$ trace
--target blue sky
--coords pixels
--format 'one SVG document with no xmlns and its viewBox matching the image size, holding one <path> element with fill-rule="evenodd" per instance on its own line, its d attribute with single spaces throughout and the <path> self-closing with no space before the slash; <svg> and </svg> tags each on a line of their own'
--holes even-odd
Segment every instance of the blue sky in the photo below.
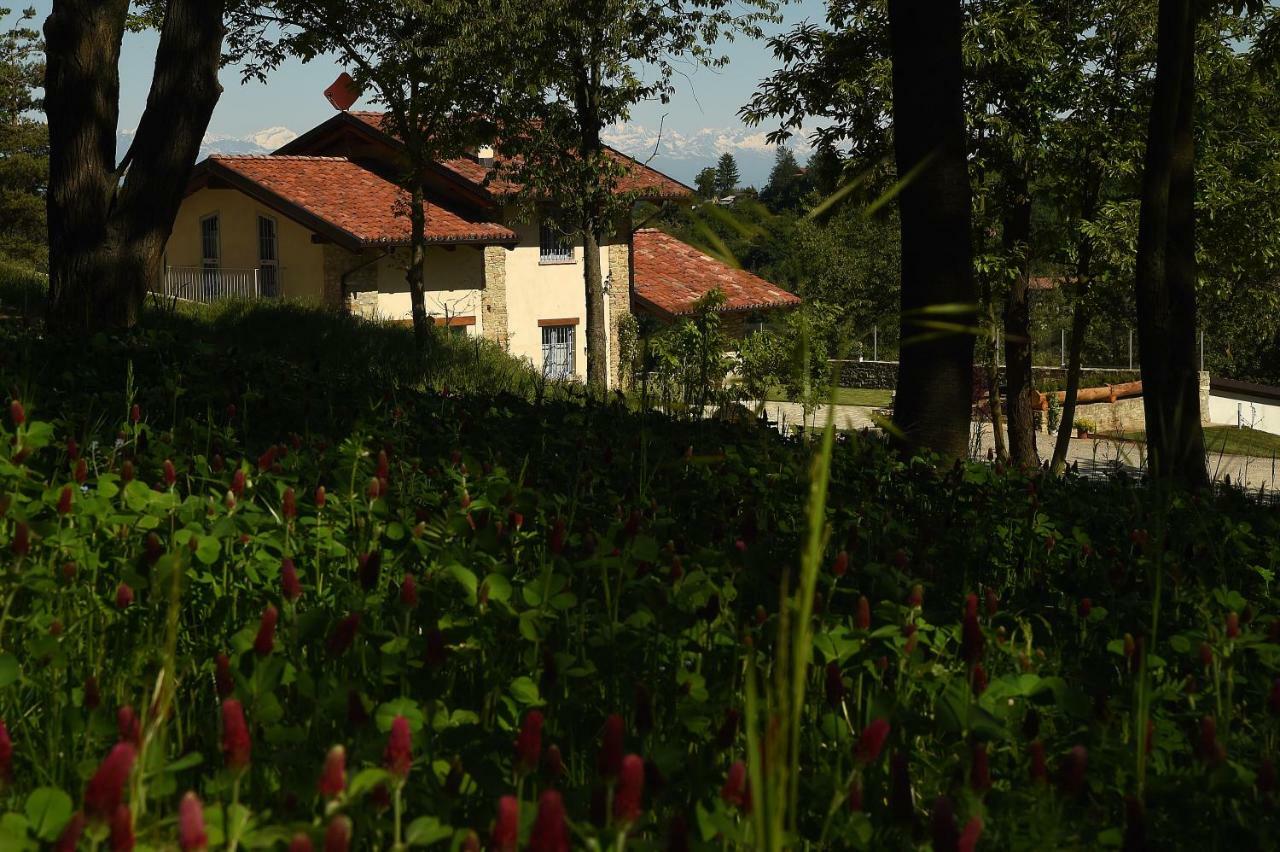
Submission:
<svg viewBox="0 0 1280 852">
<path fill-rule="evenodd" d="M 235 68 L 225 68 L 221 76 L 224 91 L 210 124 L 209 133 L 239 136 L 281 125 L 300 132 L 324 120 L 332 111 L 321 92 L 343 68 L 331 61 L 317 60 L 306 65 L 291 61 L 272 75 L 267 84 L 241 84 Z M 708 128 L 741 130 L 742 125 L 735 112 L 750 98 L 758 81 L 776 66 L 764 42 L 748 40 L 722 45 L 731 62 L 725 69 L 713 70 L 694 68 L 677 81 L 679 90 L 671 104 L 640 104 L 635 111 L 632 122 L 656 129 L 665 116 L 665 129 L 689 135 Z M 121 65 L 122 80 L 120 130 L 133 129 L 144 107 L 152 70 L 156 40 L 154 32 L 126 36 Z M 822 19 L 824 0 L 795 0 L 781 8 L 785 23 L 770 30 L 777 31 L 806 18 Z M 41 23 L 51 7 L 51 0 L 33 2 Z"/>
</svg>

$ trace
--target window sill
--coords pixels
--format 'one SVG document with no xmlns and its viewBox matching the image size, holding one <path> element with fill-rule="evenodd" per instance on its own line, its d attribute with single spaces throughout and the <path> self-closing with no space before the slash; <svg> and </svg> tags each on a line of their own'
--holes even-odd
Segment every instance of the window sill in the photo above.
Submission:
<svg viewBox="0 0 1280 852">
<path fill-rule="evenodd" d="M 557 259 L 540 257 L 539 262 L 539 266 L 561 266 L 576 265 L 577 261 L 577 257 L 571 258 Z"/>
</svg>

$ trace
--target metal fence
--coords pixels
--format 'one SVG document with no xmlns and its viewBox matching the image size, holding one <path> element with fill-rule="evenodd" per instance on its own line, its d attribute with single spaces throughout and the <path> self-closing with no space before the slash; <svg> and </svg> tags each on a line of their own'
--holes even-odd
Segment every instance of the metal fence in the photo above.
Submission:
<svg viewBox="0 0 1280 852">
<path fill-rule="evenodd" d="M 167 299 L 207 303 L 232 299 L 248 300 L 268 297 L 275 294 L 264 292 L 261 269 L 208 269 L 200 267 L 167 267 L 161 295 Z M 278 292 L 279 280 L 273 289 Z"/>
</svg>

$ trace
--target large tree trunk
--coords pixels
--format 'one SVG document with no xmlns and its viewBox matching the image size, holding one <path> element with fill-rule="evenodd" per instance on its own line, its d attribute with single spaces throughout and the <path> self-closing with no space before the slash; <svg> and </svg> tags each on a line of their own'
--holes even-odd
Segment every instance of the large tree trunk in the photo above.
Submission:
<svg viewBox="0 0 1280 852">
<path fill-rule="evenodd" d="M 47 205 L 50 246 L 50 320 L 70 330 L 103 326 L 128 328 L 137 322 L 147 290 L 163 276 L 163 252 L 211 114 L 222 91 L 217 79 L 223 36 L 224 0 L 171 0 L 166 7 L 147 104 L 128 154 L 117 168 L 114 159 L 119 86 L 118 62 L 128 3 L 123 1 L 56 0 L 45 26 L 47 63 L 45 108 L 50 127 L 50 181 Z"/>
<path fill-rule="evenodd" d="M 1007 417 L 1010 461 L 1019 467 L 1034 467 L 1039 464 L 1034 423 L 1035 404 L 1033 382 L 1029 292 L 1029 247 L 1031 232 L 1031 197 L 1025 176 L 1020 176 L 1014 183 L 1003 227 L 1003 241 L 1006 254 L 1016 260 L 1016 274 L 1006 299 L 1003 317 L 1005 337 L 1005 369 L 1008 403 Z"/>
<path fill-rule="evenodd" d="M 925 4 L 911 0 L 890 0 L 889 10 L 893 63 L 894 142 L 898 175 L 909 180 L 900 194 L 902 261 L 901 314 L 901 350 L 894 419 L 899 432 L 897 442 L 904 451 L 928 450 L 937 453 L 945 464 L 966 457 L 970 433 L 976 313 L 971 240 L 971 200 L 965 148 L 961 48 L 962 16 L 959 0 Z"/>
<path fill-rule="evenodd" d="M 1196 13 L 1193 3 L 1185 26 L 1181 84 L 1173 145 L 1170 185 L 1170 208 L 1166 268 L 1169 316 L 1168 381 L 1162 407 L 1165 424 L 1162 473 L 1193 488 L 1207 486 L 1209 482 L 1200 406 L 1200 387 L 1196 340 L 1197 334 L 1195 204 L 1195 149 L 1194 134 Z"/>
<path fill-rule="evenodd" d="M 424 276 L 426 252 L 425 234 L 426 230 L 426 207 L 424 186 L 416 176 L 419 172 L 416 169 L 410 200 L 411 240 L 410 262 L 406 274 L 411 300 L 411 311 L 415 342 L 420 351 L 425 351 L 429 345 L 430 333 L 429 322 L 425 306 Z"/>
<path fill-rule="evenodd" d="M 1149 464 L 1152 475 L 1197 486 L 1207 481 L 1198 408 L 1198 378 L 1192 394 L 1187 394 L 1187 365 L 1194 365 L 1194 147 L 1190 136 L 1194 95 L 1194 26 L 1189 0 L 1161 0 L 1159 11 L 1157 65 L 1144 169 L 1135 284 Z"/>
<path fill-rule="evenodd" d="M 99 287 L 107 262 L 108 220 L 116 188 L 115 155 L 119 92 L 118 63 L 129 1 L 57 0 L 43 27 L 46 45 L 45 100 L 50 146 L 47 216 L 50 257 L 50 311 L 70 324 L 85 325 L 112 300 Z"/>
</svg>

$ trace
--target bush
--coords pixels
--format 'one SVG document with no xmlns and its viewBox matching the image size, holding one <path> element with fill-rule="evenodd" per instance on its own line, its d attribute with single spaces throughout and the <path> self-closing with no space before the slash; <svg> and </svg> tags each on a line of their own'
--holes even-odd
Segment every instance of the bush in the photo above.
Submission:
<svg viewBox="0 0 1280 852">
<path fill-rule="evenodd" d="M 721 329 L 721 318 L 717 311 L 727 298 L 720 290 L 712 290 L 696 304 L 691 315 L 657 331 L 648 338 L 642 358 L 645 364 L 645 379 L 642 386 L 643 402 L 656 404 L 667 413 L 701 419 L 708 407 L 720 406 L 727 400 L 725 384 L 732 362 L 726 354 L 729 342 Z"/>
</svg>

